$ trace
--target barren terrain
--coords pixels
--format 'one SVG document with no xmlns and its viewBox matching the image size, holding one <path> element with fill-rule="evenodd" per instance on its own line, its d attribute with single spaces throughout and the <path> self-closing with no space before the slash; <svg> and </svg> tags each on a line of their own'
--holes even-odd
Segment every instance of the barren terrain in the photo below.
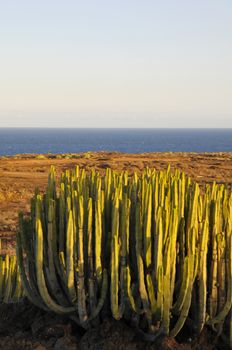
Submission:
<svg viewBox="0 0 232 350">
<path fill-rule="evenodd" d="M 34 192 L 35 187 L 39 187 L 42 192 L 45 188 L 49 169 L 51 165 L 55 165 L 58 177 L 64 169 L 71 168 L 78 164 L 82 168 L 89 170 L 93 167 L 103 173 L 107 167 L 117 170 L 140 171 L 147 166 L 165 170 L 170 163 L 172 169 L 178 168 L 184 171 L 194 180 L 198 181 L 203 189 L 205 184 L 215 181 L 219 183 L 232 184 L 232 153 L 206 153 L 202 154 L 190 153 L 163 153 L 129 154 L 100 152 L 96 153 L 88 152 L 80 154 L 52 155 L 19 155 L 12 157 L 0 157 L 0 238 L 2 238 L 2 252 L 15 253 L 15 234 L 17 230 L 17 219 L 19 209 L 29 213 L 30 207 L 30 199 Z M 227 349 L 210 331 L 205 330 L 200 338 L 189 337 L 188 330 L 183 339 L 162 338 L 155 344 L 146 344 L 140 340 L 134 330 L 124 323 L 111 320 L 105 320 L 102 325 L 83 334 L 66 320 L 57 318 L 57 316 L 46 314 L 25 301 L 18 305 L 0 305 L 0 349 L 10 350 L 25 349 L 48 350 L 53 349 L 98 350 L 113 349 L 140 350 L 144 349 L 155 350 L 169 350 L 173 349 L 192 350 L 200 350 Z"/>
<path fill-rule="evenodd" d="M 166 169 L 169 163 L 172 169 L 178 168 L 186 172 L 192 179 L 197 181 L 202 185 L 216 181 L 220 183 L 232 184 L 232 153 L 160 153 L 128 154 L 112 152 L 86 152 L 88 153 L 57 155 L 17 155 L 13 157 L 0 157 L 0 236 L 2 239 L 2 245 L 3 251 L 14 252 L 15 240 L 14 240 L 17 227 L 18 210 L 22 210 L 28 212 L 30 208 L 30 199 L 33 194 L 35 187 L 39 187 L 42 192 L 45 188 L 49 169 L 51 165 L 55 165 L 58 175 L 65 169 L 71 168 L 78 164 L 82 168 L 91 169 L 93 167 L 103 173 L 107 167 L 117 170 L 140 171 L 146 166 L 153 167 L 157 169 Z"/>
</svg>

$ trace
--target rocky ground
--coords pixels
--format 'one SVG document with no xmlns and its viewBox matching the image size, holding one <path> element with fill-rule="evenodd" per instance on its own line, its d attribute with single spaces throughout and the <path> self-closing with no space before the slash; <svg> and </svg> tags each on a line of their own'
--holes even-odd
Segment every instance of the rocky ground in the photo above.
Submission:
<svg viewBox="0 0 232 350">
<path fill-rule="evenodd" d="M 4 305 L 0 305 L 0 349 L 9 350 L 53 350 L 135 350 L 202 350 L 225 349 L 224 345 L 217 341 L 210 332 L 205 331 L 200 338 L 191 337 L 188 332 L 178 340 L 166 337 L 159 337 L 155 343 L 144 342 L 139 334 L 131 327 L 123 321 L 116 321 L 112 319 L 106 319 L 98 326 L 84 332 L 68 319 L 65 319 L 51 313 L 45 313 L 30 304 L 25 300 L 18 304 Z"/>
<path fill-rule="evenodd" d="M 28 212 L 30 208 L 29 202 L 36 186 L 43 191 L 46 185 L 48 172 L 51 165 L 55 165 L 58 176 L 65 169 L 72 168 L 77 164 L 82 168 L 90 169 L 94 167 L 102 173 L 108 167 L 117 170 L 140 171 L 147 166 L 165 170 L 170 163 L 172 169 L 178 168 L 184 171 L 193 179 L 199 182 L 202 187 L 207 183 L 214 182 L 232 184 L 232 153 L 164 153 L 130 154 L 100 152 L 96 153 L 89 152 L 80 154 L 52 155 L 19 155 L 12 157 L 0 157 L 0 238 L 2 238 L 2 252 L 15 253 L 15 235 L 17 228 L 18 210 Z M 205 330 L 200 338 L 196 338 L 187 332 L 179 339 L 161 338 L 155 343 L 145 343 L 141 338 L 128 324 L 110 319 L 105 320 L 101 325 L 84 333 L 68 320 L 62 319 L 52 314 L 45 314 L 25 301 L 20 304 L 0 305 L 0 349 L 9 350 L 29 349 L 44 350 L 54 349 L 59 350 L 73 349 L 86 350 L 118 350 L 122 349 L 129 350 L 150 350 L 193 349 L 197 350 L 216 349 L 227 349 L 209 331 Z"/>
</svg>

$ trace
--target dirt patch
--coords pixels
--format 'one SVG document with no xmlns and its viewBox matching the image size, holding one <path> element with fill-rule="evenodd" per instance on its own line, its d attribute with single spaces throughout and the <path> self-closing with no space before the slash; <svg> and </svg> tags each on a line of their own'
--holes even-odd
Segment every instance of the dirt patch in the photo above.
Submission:
<svg viewBox="0 0 232 350">
<path fill-rule="evenodd" d="M 84 153 L 67 155 L 44 155 L 41 160 L 35 155 L 19 155 L 12 157 L 0 157 L 0 236 L 3 240 L 3 250 L 14 254 L 14 243 L 17 226 L 18 211 L 21 210 L 28 212 L 30 208 L 30 199 L 34 192 L 35 187 L 39 187 L 43 191 L 46 187 L 48 171 L 51 165 L 55 165 L 59 177 L 62 170 L 72 168 L 76 165 L 89 170 L 93 167 L 101 173 L 103 173 L 107 167 L 120 171 L 127 170 L 131 173 L 135 171 L 141 172 L 144 167 L 148 166 L 158 170 L 167 168 L 169 163 L 172 169 L 178 168 L 186 173 L 194 180 L 198 181 L 202 186 L 206 183 L 210 183 L 214 182 L 232 184 L 232 153 L 155 153 L 133 154 L 127 154 L 115 152 L 89 152 L 88 154 Z"/>
</svg>

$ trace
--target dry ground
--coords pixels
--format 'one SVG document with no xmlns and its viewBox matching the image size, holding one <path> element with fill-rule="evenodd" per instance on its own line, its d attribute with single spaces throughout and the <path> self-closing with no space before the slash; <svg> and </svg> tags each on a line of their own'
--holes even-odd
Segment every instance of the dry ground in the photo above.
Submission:
<svg viewBox="0 0 232 350">
<path fill-rule="evenodd" d="M 43 191 L 46 185 L 48 172 L 51 165 L 55 165 L 58 175 L 63 169 L 71 168 L 76 164 L 87 169 L 95 168 L 102 172 L 108 167 L 119 170 L 140 171 L 146 166 L 153 167 L 157 169 L 166 169 L 169 163 L 173 169 L 178 168 L 184 171 L 193 179 L 197 181 L 201 184 L 215 182 L 232 184 L 232 153 L 161 153 L 127 154 L 113 152 L 89 152 L 87 153 L 60 155 L 47 155 L 43 156 L 29 155 L 19 155 L 12 157 L 0 157 L 0 236 L 2 239 L 3 249 L 13 253 L 15 242 L 15 233 L 17 229 L 17 218 L 19 210 L 29 212 L 29 203 L 35 187 L 39 187 Z"/>
<path fill-rule="evenodd" d="M 210 153 L 206 154 L 184 153 L 168 153 L 128 154 L 99 152 L 92 153 L 65 155 L 47 155 L 38 157 L 34 155 L 20 155 L 12 157 L 0 157 L 0 236 L 3 240 L 3 251 L 14 252 L 16 234 L 18 210 L 29 211 L 29 202 L 36 186 L 43 190 L 46 185 L 48 172 L 51 165 L 56 165 L 58 176 L 62 170 L 72 167 L 77 164 L 88 169 L 94 167 L 102 172 L 108 167 L 119 170 L 141 171 L 146 165 L 158 169 L 166 169 L 169 163 L 172 169 L 177 168 L 183 170 L 193 179 L 197 181 L 202 185 L 216 181 L 220 183 L 232 184 L 232 153 Z M 33 349 L 40 350 L 60 349 L 85 350 L 147 350 L 179 350 L 204 350 L 225 349 L 224 345 L 219 344 L 215 345 L 210 332 L 203 332 L 203 336 L 189 343 L 189 339 L 183 339 L 180 344 L 173 339 L 165 338 L 156 344 L 146 344 L 137 337 L 133 330 L 122 322 L 106 321 L 99 327 L 89 331 L 83 336 L 75 329 L 70 328 L 70 333 L 66 333 L 63 319 L 60 326 L 54 315 L 50 320 L 49 315 L 43 315 L 41 311 L 35 310 L 33 306 L 21 305 L 1 305 L 0 312 L 0 349 L 11 350 Z"/>
</svg>

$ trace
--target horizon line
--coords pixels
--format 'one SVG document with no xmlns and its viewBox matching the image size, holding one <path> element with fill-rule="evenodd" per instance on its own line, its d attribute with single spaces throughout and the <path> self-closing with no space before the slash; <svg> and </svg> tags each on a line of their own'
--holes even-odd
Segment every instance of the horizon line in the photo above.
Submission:
<svg viewBox="0 0 232 350">
<path fill-rule="evenodd" d="M 181 129 L 186 130 L 186 129 L 193 130 L 203 130 L 201 129 L 210 130 L 231 130 L 232 126 L 230 127 L 86 127 L 77 127 L 79 126 L 71 127 L 65 127 L 60 126 L 56 127 L 50 126 L 0 126 L 0 129 L 65 129 L 67 130 L 80 129 L 87 130 L 85 129 L 96 130 L 110 130 L 131 130 L 129 129 L 134 130 L 134 129 L 141 130 L 139 129 L 146 130 L 164 130 L 162 129 L 171 130 L 177 130 Z"/>
</svg>

